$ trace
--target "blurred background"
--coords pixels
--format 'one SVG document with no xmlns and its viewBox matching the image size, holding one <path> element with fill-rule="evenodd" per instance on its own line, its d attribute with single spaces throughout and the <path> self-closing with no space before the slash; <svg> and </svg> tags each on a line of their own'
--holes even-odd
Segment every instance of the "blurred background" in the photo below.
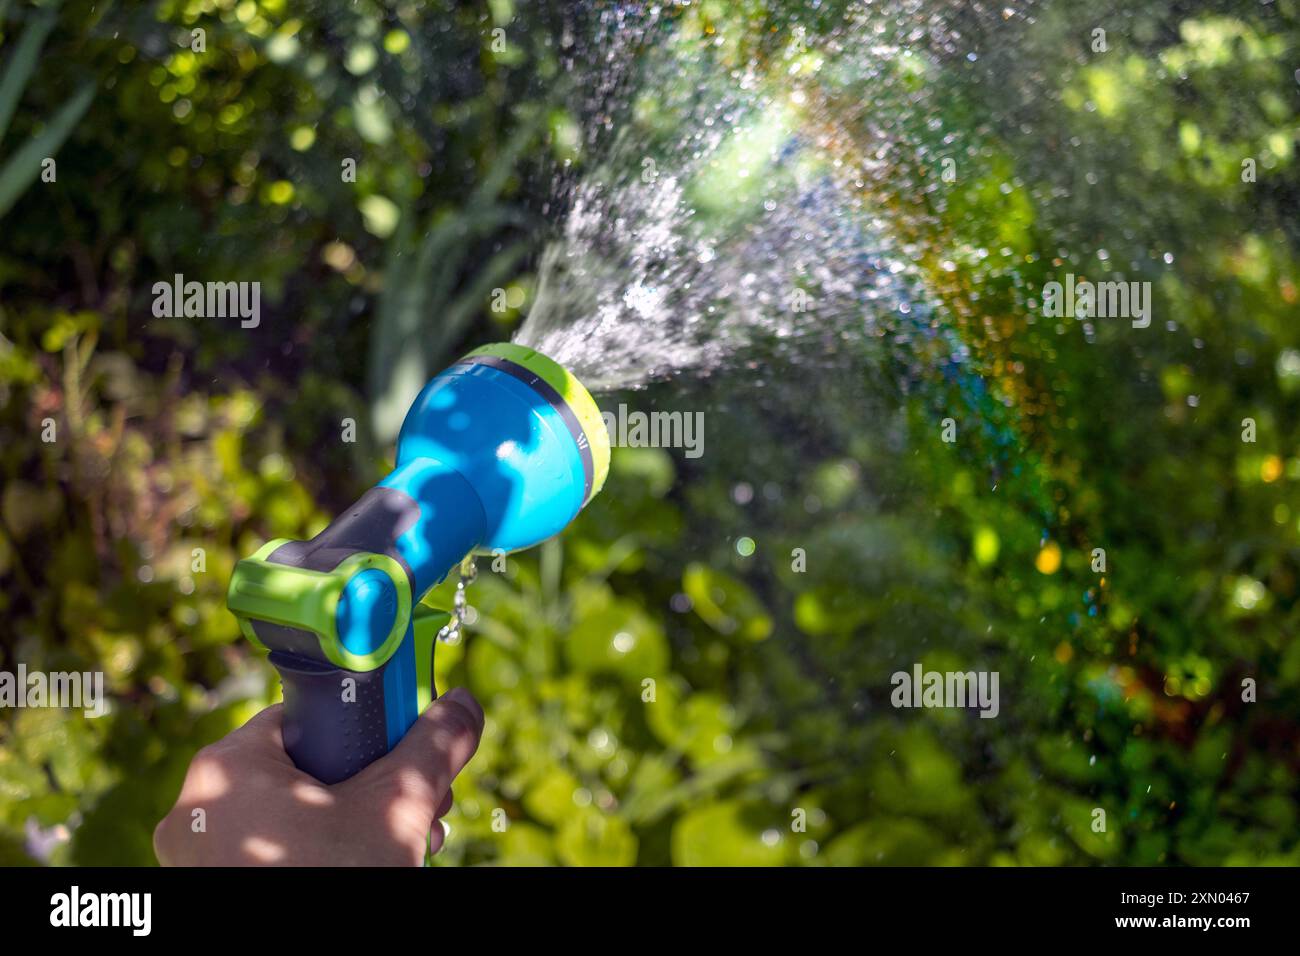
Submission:
<svg viewBox="0 0 1300 956">
<path fill-rule="evenodd" d="M 668 219 L 675 229 L 723 238 L 691 261 L 725 263 L 738 284 L 701 303 L 700 359 L 603 404 L 704 413 L 704 450 L 616 448 L 608 486 L 562 537 L 497 567 L 480 560 L 467 636 L 437 651 L 438 688 L 470 687 L 490 715 L 482 749 L 460 781 L 441 864 L 689 865 L 1298 864 L 1300 463 L 1300 312 L 1297 289 L 1300 20 L 1296 1 L 1140 2 L 1089 11 L 1068 3 L 705 2 L 664 4 L 193 1 L 0 3 L 0 670 L 103 671 L 112 712 L 99 720 L 56 708 L 0 710 L 0 863 L 152 865 L 151 829 L 172 804 L 191 756 L 279 697 L 274 672 L 242 639 L 223 601 L 233 563 L 271 537 L 308 538 L 385 473 L 409 389 L 473 346 L 510 337 L 536 304 L 548 250 L 592 245 L 618 275 L 686 284 L 679 267 L 645 262 L 640 205 L 616 189 L 597 225 L 571 218 L 592 183 L 647 183 L 646 168 L 695 178 Z M 1152 324 L 1045 317 L 1040 290 L 1066 274 L 1152 283 Z M 891 673 L 928 669 L 998 671 L 1001 714 L 891 708 Z M 261 322 L 154 317 L 152 285 L 179 273 L 188 279 L 261 282 Z M 707 140 L 777 102 L 787 108 L 766 169 Z M 726 325 L 755 274 L 760 288 L 739 331 Z M 815 305 L 793 317 L 777 292 L 805 288 Z M 799 239 L 801 275 L 778 278 Z"/>
</svg>

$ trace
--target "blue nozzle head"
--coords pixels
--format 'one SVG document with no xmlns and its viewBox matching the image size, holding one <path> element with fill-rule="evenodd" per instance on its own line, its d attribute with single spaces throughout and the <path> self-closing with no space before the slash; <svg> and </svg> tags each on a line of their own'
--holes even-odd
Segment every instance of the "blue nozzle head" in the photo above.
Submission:
<svg viewBox="0 0 1300 956">
<path fill-rule="evenodd" d="M 609 469 L 609 439 L 594 399 L 569 372 L 542 354 L 515 344 L 497 344 L 474 351 L 430 381 L 416 399 L 403 424 L 398 444 L 397 468 L 383 484 L 402 489 L 423 506 L 428 502 L 441 505 L 441 519 L 454 525 L 465 519 L 482 521 L 475 547 L 482 551 L 511 551 L 529 547 L 561 531 L 599 490 Z M 474 494 L 480 508 L 476 509 L 455 490 L 448 472 L 454 472 Z"/>
</svg>

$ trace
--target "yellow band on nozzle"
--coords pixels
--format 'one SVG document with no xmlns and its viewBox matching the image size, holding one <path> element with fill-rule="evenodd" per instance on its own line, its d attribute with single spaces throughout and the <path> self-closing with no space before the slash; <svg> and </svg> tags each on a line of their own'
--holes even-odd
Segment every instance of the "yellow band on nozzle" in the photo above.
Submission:
<svg viewBox="0 0 1300 956">
<path fill-rule="evenodd" d="M 503 342 L 483 346 L 468 353 L 467 358 L 475 356 L 492 356 L 515 364 L 530 371 L 547 384 L 559 395 L 575 416 L 587 439 L 591 451 L 593 471 L 591 492 L 587 497 L 587 502 L 600 491 L 608 474 L 610 455 L 610 442 L 605 424 L 595 400 L 579 380 L 561 365 L 543 354 L 525 346 Z"/>
</svg>

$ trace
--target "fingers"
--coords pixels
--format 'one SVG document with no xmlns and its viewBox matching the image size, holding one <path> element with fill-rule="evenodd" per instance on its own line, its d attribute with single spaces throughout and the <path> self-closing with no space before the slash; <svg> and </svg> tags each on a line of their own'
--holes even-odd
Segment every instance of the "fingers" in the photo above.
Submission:
<svg viewBox="0 0 1300 956">
<path fill-rule="evenodd" d="M 283 780 L 285 768 L 298 775 L 282 744 L 282 705 L 274 705 L 263 710 L 219 740 L 200 749 L 191 760 L 174 806 L 156 827 L 153 836 L 155 854 L 164 866 L 186 861 L 185 851 L 192 851 L 197 844 L 190 829 L 191 815 L 195 810 L 207 810 L 219 805 L 227 805 L 236 799 L 238 787 L 249 787 L 262 780 Z"/>
<path fill-rule="evenodd" d="M 391 753 L 377 761 L 355 778 L 363 786 L 377 782 L 395 788 L 397 804 L 392 808 L 396 814 L 418 825 L 424 832 L 439 813 L 450 809 L 450 790 L 452 781 L 474 754 L 482 734 L 484 719 L 483 709 L 466 689 L 457 688 L 430 705 Z"/>
<path fill-rule="evenodd" d="M 287 764 L 293 763 L 284 750 L 282 734 L 283 704 L 276 704 L 264 709 L 219 742 L 224 747 L 255 751 Z"/>
<path fill-rule="evenodd" d="M 435 820 L 432 825 L 428 837 L 428 851 L 430 855 L 436 855 L 442 848 L 444 844 L 446 836 L 446 832 L 443 824 L 441 820 Z"/>
</svg>

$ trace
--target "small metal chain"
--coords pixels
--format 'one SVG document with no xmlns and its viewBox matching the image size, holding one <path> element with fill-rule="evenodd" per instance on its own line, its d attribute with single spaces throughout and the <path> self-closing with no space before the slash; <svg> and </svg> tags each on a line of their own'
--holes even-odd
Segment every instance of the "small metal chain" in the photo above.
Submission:
<svg viewBox="0 0 1300 956">
<path fill-rule="evenodd" d="M 459 577 L 451 611 L 451 619 L 439 632 L 437 636 L 439 640 L 453 645 L 460 640 L 465 623 L 468 609 L 467 588 L 476 579 L 477 573 L 475 557 L 471 554 L 462 561 L 459 570 Z"/>
</svg>

